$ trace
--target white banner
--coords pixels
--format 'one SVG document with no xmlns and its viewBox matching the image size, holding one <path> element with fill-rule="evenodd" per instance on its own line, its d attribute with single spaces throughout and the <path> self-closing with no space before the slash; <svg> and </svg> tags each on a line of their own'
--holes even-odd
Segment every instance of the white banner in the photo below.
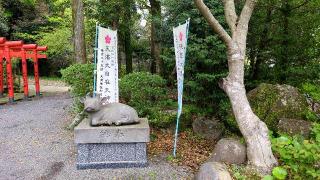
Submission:
<svg viewBox="0 0 320 180">
<path fill-rule="evenodd" d="M 178 118 L 180 117 L 182 109 L 182 101 L 183 89 L 184 73 L 184 69 L 186 52 L 187 44 L 188 32 L 189 20 L 184 24 L 180 25 L 177 27 L 173 28 L 174 42 L 175 51 L 176 63 L 177 78 L 178 90 Z"/>
<path fill-rule="evenodd" d="M 98 33 L 97 56 L 97 85 L 96 83 L 97 93 L 102 97 L 106 97 L 106 103 L 119 102 L 119 98 L 118 77 L 118 67 L 117 38 L 117 31 L 112 31 L 114 30 L 98 27 Z"/>
</svg>

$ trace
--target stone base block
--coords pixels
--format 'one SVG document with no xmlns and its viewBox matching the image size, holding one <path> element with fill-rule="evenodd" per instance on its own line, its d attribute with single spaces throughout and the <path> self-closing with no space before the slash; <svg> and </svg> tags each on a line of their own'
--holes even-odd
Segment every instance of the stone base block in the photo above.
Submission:
<svg viewBox="0 0 320 180">
<path fill-rule="evenodd" d="M 113 168 L 145 167 L 148 165 L 147 160 L 147 152 L 146 143 L 149 142 L 149 137 L 150 131 L 147 119 L 141 119 L 140 123 L 138 124 L 119 126 L 104 126 L 94 127 L 90 126 L 89 120 L 85 118 L 75 129 L 75 143 L 77 147 L 77 169 L 90 169 Z"/>
<path fill-rule="evenodd" d="M 91 169 L 112 168 L 120 168 L 141 167 L 145 167 L 148 165 L 147 160 L 146 143 L 112 143 L 110 144 L 101 143 L 97 144 L 77 144 L 78 151 L 77 162 L 77 169 Z"/>
</svg>

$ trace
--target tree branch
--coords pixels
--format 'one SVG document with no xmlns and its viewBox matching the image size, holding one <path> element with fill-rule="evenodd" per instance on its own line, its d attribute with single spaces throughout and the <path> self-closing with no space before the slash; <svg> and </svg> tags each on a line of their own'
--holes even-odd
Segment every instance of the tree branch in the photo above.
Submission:
<svg viewBox="0 0 320 180">
<path fill-rule="evenodd" d="M 228 33 L 225 30 L 212 14 L 209 9 L 204 3 L 203 0 L 194 0 L 195 4 L 196 5 L 200 12 L 205 18 L 209 24 L 210 26 L 219 36 L 226 44 L 226 45 L 230 47 L 232 43 L 232 40 Z"/>
<path fill-rule="evenodd" d="M 245 4 L 241 12 L 237 26 L 235 35 L 235 39 L 237 43 L 241 50 L 242 54 L 246 53 L 244 52 L 246 48 L 246 39 L 248 31 L 248 27 L 249 21 L 250 19 L 256 3 L 256 0 L 246 0 Z"/>
<path fill-rule="evenodd" d="M 234 0 L 222 0 L 224 4 L 224 9 L 226 21 L 229 26 L 230 30 L 231 29 L 232 35 L 233 37 L 233 33 L 234 34 L 236 30 L 237 18 L 238 18 L 235 10 L 235 5 Z"/>
</svg>

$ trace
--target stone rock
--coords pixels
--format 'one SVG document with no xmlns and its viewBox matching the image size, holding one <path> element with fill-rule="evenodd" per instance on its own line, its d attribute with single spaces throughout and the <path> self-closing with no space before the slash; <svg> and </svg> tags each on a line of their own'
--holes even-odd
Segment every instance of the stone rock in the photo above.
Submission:
<svg viewBox="0 0 320 180">
<path fill-rule="evenodd" d="M 227 169 L 226 165 L 218 162 L 208 162 L 201 165 L 201 166 L 198 173 L 195 178 L 197 180 L 232 180 L 232 179 Z"/>
<path fill-rule="evenodd" d="M 300 119 L 304 119 L 305 115 L 309 108 L 307 101 L 304 95 L 300 93 L 298 89 L 289 85 L 275 85 L 262 83 L 256 88 L 247 93 L 247 97 L 254 112 L 260 119 L 266 123 L 269 129 L 273 131 L 277 131 L 277 126 L 279 118 Z M 233 129 L 238 129 L 235 119 L 231 111 L 226 119 L 229 125 L 233 127 Z"/>
<path fill-rule="evenodd" d="M 278 125 L 278 132 L 290 134 L 288 135 L 299 135 L 299 134 L 305 137 L 309 137 L 311 131 L 312 125 L 312 123 L 308 121 L 295 119 L 281 118 L 280 119 Z"/>
<path fill-rule="evenodd" d="M 200 117 L 193 121 L 192 125 L 193 129 L 194 132 L 201 135 L 202 136 L 206 139 L 211 141 L 215 141 L 219 139 L 223 134 L 225 130 L 225 127 L 223 123 L 216 119 L 215 118 L 207 119 L 203 117 Z"/>
<path fill-rule="evenodd" d="M 220 140 L 219 140 L 215 147 L 212 155 L 209 159 L 208 161 L 210 162 L 211 161 L 224 162 L 230 164 L 241 164 L 245 162 L 246 160 L 246 147 L 238 141 L 234 139 L 230 138 L 224 138 Z"/>
</svg>

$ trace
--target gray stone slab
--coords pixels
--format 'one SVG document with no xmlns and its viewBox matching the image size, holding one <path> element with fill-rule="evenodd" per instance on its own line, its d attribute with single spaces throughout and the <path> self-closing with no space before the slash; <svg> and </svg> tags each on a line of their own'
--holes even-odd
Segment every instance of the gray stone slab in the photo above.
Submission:
<svg viewBox="0 0 320 180">
<path fill-rule="evenodd" d="M 147 160 L 146 143 L 115 143 L 103 144 L 77 144 L 78 153 L 77 158 L 77 169 L 91 169 L 112 168 L 120 168 L 141 167 L 145 167 L 148 165 Z"/>
<path fill-rule="evenodd" d="M 148 120 L 145 118 L 141 118 L 139 124 L 126 125 L 120 126 L 98 126 L 96 127 L 90 126 L 90 122 L 89 119 L 85 119 L 75 128 L 74 132 L 75 144 L 90 143 L 129 143 L 146 142 L 150 141 L 149 135 L 150 133 L 150 129 L 148 124 Z"/>
</svg>

